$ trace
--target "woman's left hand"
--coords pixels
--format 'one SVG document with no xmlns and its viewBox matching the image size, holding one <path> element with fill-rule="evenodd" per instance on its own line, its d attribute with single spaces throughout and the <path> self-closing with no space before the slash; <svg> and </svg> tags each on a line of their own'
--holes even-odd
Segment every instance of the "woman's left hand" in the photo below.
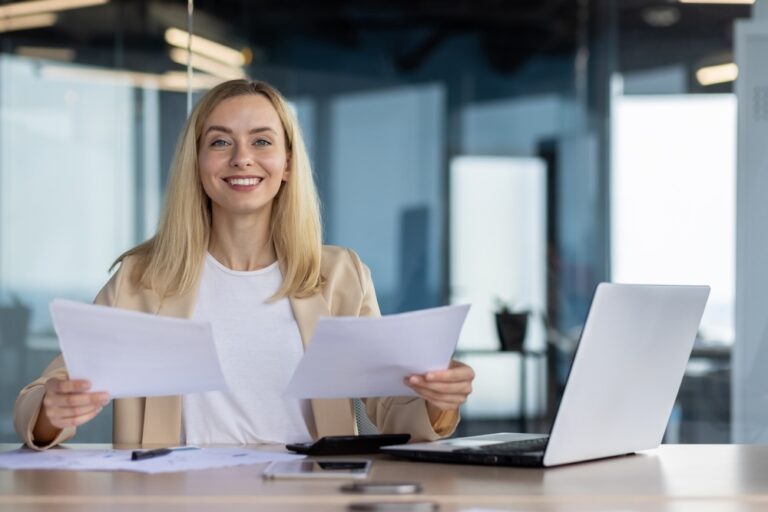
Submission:
<svg viewBox="0 0 768 512">
<path fill-rule="evenodd" d="M 431 371 L 424 374 L 411 375 L 405 378 L 404 383 L 415 391 L 426 400 L 430 418 L 434 420 L 442 411 L 457 410 L 466 400 L 468 396 L 472 391 L 472 382 L 476 374 L 471 367 L 456 360 L 452 360 L 448 369 L 439 371 Z"/>
</svg>

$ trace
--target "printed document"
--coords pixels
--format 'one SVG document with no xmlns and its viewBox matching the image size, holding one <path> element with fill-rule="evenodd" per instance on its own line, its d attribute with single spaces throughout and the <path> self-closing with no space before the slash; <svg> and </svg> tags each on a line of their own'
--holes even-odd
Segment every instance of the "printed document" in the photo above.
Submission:
<svg viewBox="0 0 768 512">
<path fill-rule="evenodd" d="M 206 448 L 192 450 L 184 449 L 159 457 L 136 461 L 131 460 L 132 450 L 102 449 L 71 449 L 64 447 L 58 447 L 42 451 L 37 451 L 27 448 L 22 448 L 6 452 L 0 453 L 0 469 L 23 470 L 63 470 L 86 471 L 130 471 L 150 474 L 260 464 L 276 461 L 302 459 L 304 455 L 297 455 L 280 452 L 273 452 L 236 447 Z"/>
<path fill-rule="evenodd" d="M 446 369 L 457 344 L 460 332 L 470 305 L 460 305 L 435 308 L 380 317 L 323 317 L 319 319 L 314 334 L 283 395 L 292 398 L 342 398 L 388 396 L 416 396 L 415 392 L 402 382 L 405 377 L 412 374 L 422 374 L 432 370 Z"/>
<path fill-rule="evenodd" d="M 221 390 L 226 390 L 226 385 L 216 350 L 210 323 L 167 317 L 97 305 L 85 304 L 57 299 L 51 303 L 50 308 L 54 326 L 70 378 L 91 380 L 93 391 L 107 391 L 112 398 L 162 396 Z"/>
</svg>

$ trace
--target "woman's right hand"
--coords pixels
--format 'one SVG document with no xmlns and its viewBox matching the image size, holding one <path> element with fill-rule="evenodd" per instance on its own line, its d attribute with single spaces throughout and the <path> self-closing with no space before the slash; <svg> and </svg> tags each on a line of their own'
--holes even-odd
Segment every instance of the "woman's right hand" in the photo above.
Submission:
<svg viewBox="0 0 768 512">
<path fill-rule="evenodd" d="M 82 425 L 95 417 L 109 401 L 109 394 L 105 392 L 89 392 L 91 385 L 89 380 L 75 380 L 52 378 L 45 383 L 45 394 L 43 400 L 43 416 L 51 426 L 57 429 Z"/>
</svg>

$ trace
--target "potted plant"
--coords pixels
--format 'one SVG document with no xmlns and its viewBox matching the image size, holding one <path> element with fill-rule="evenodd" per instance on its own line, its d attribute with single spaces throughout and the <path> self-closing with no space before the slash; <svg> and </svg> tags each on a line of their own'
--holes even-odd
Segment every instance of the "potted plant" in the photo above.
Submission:
<svg viewBox="0 0 768 512">
<path fill-rule="evenodd" d="M 527 330 L 529 311 L 516 308 L 511 304 L 505 302 L 496 297 L 496 307 L 495 318 L 501 351 L 510 351 L 523 352 Z"/>
</svg>

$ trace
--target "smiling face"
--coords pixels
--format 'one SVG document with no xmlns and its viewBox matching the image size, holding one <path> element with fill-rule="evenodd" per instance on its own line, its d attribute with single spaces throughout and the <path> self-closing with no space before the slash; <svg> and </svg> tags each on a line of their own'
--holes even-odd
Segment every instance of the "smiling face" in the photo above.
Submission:
<svg viewBox="0 0 768 512">
<path fill-rule="evenodd" d="M 282 182 L 288 179 L 288 155 L 284 129 L 277 112 L 268 99 L 260 94 L 248 94 L 225 99 L 215 107 L 205 121 L 199 141 L 198 157 L 200 177 L 203 188 L 210 199 L 214 215 L 238 215 L 269 214 L 273 200 L 279 192 Z"/>
</svg>

